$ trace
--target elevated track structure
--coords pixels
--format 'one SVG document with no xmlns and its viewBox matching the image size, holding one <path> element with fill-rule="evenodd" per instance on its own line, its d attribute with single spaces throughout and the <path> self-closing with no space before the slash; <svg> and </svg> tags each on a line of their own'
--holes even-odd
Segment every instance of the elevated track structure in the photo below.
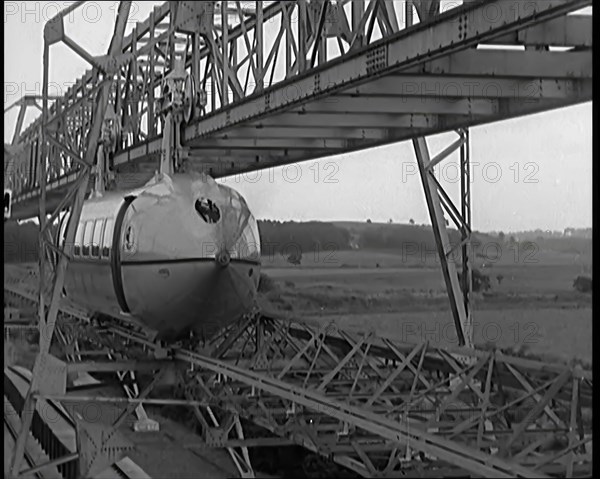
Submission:
<svg viewBox="0 0 600 479">
<path fill-rule="evenodd" d="M 78 364 L 83 356 L 69 350 L 79 341 L 119 351 L 124 358 L 149 357 L 169 358 L 172 367 L 193 366 L 194 389 L 184 391 L 208 435 L 224 445 L 233 429 L 240 435 L 240 415 L 365 475 L 396 476 L 410 471 L 428 475 L 462 474 L 529 477 L 543 474 L 573 477 L 592 467 L 585 445 L 592 440 L 581 414 L 591 390 L 591 374 L 578 368 L 520 359 L 472 349 L 470 248 L 471 218 L 469 127 L 582 103 L 592 99 L 592 17 L 580 11 L 591 6 L 591 0 L 472 1 L 446 6 L 438 0 L 300 1 L 283 2 L 167 2 L 124 35 L 131 2 L 120 2 L 114 31 L 106 56 L 93 56 L 64 33 L 63 18 L 84 2 L 76 2 L 46 24 L 44 35 L 44 74 L 41 97 L 23 97 L 12 143 L 5 146 L 4 180 L 12 219 L 40 216 L 40 265 L 35 276 L 15 271 L 4 280 L 16 308 L 27 302 L 39 309 L 40 350 L 23 406 L 22 429 L 16 441 L 12 473 L 18 475 L 36 400 L 58 392 L 42 379 L 54 362 L 49 353 L 56 326 L 71 325 L 61 293 L 70 252 L 56 247 L 51 231 L 62 210 L 72 213 L 65 234 L 65 249 L 72 245 L 83 201 L 94 184 L 97 190 L 143 185 L 161 166 L 173 171 L 200 170 L 217 178 L 345 153 L 410 139 L 414 148 L 459 342 L 457 349 L 395 343 L 380 337 L 308 327 L 258 315 L 246 317 L 208 345 L 162 347 L 117 324 L 102 325 L 95 335 L 58 334 L 69 347 L 68 361 Z M 93 67 L 60 97 L 48 95 L 50 46 L 62 41 Z M 461 177 L 459 205 L 455 204 L 436 178 L 435 167 L 459 149 Z M 426 136 L 455 130 L 459 138 L 436 156 L 429 153 Z M 213 412 L 209 423 L 198 408 L 216 406 L 229 414 L 223 433 Z M 253 473 L 244 447 L 232 452 L 243 476 Z M 40 107 L 42 116 L 23 130 L 24 111 L 29 106 Z M 458 245 L 449 243 L 446 216 L 456 224 L 462 238 Z M 460 248 L 462 277 L 450 255 Z M 150 383 L 140 394 L 138 406 L 154 385 Z M 513 408 L 525 404 L 528 411 L 520 417 Z M 81 313 L 78 324 L 90 323 L 89 315 Z"/>
</svg>

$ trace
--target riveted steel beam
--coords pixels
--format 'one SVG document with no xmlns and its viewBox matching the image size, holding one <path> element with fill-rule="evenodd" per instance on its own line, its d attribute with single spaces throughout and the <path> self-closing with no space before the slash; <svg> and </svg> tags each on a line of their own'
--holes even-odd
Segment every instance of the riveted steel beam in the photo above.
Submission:
<svg viewBox="0 0 600 479">
<path fill-rule="evenodd" d="M 479 49 L 457 52 L 445 57 L 427 62 L 416 68 L 408 69 L 405 73 L 423 74 L 469 76 L 484 77 L 509 77 L 514 80 L 524 77 L 557 79 L 562 78 L 592 78 L 592 50 L 562 52 L 535 50 L 518 51 L 508 50 L 483 50 Z"/>
<path fill-rule="evenodd" d="M 497 100 L 484 98 L 463 98 L 459 99 L 440 97 L 394 96 L 385 96 L 381 94 L 377 96 L 356 96 L 348 94 L 338 94 L 324 100 L 315 101 L 293 110 L 294 112 L 310 114 L 337 113 L 351 114 L 358 113 L 373 115 L 386 114 L 435 114 L 476 115 L 491 115 L 497 111 Z M 392 128 L 396 123 L 388 124 Z"/>
</svg>

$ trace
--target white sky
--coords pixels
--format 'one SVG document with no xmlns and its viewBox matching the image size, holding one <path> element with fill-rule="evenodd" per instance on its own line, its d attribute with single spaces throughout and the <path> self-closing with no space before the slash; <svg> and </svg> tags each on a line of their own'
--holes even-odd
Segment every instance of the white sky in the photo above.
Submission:
<svg viewBox="0 0 600 479">
<path fill-rule="evenodd" d="M 474 229 L 513 231 L 535 229 L 561 230 L 567 227 L 590 227 L 592 223 L 592 103 L 577 106 L 471 129 L 471 160 L 474 164 L 472 183 L 472 216 Z M 268 170 L 225 181 L 242 193 L 258 218 L 286 220 L 363 220 L 405 222 L 412 218 L 418 223 L 430 223 L 410 141 L 379 148 L 301 164 L 287 169 Z M 4 65 L 4 108 L 26 94 L 41 93 L 43 28 L 46 21 L 71 2 L 4 2 Z M 94 55 L 106 52 L 114 24 L 117 2 L 89 2 L 65 20 L 66 33 Z M 62 88 L 80 76 L 89 66 L 63 44 L 51 46 L 51 66 L 50 81 Z M 452 181 L 457 173 L 455 156 L 443 169 L 443 183 L 454 198 L 460 183 Z M 128 33 L 135 21 L 143 21 L 157 2 L 133 2 Z M 18 109 L 14 109 L 5 115 L 4 140 L 11 142 Z M 455 139 L 455 133 L 449 133 L 429 139 L 434 154 Z M 36 115 L 26 118 L 26 124 Z"/>
</svg>

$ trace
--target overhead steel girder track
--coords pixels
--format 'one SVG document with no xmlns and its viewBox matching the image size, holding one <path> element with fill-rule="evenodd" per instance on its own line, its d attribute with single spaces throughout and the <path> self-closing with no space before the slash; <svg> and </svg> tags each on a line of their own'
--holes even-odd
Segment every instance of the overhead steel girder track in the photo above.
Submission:
<svg viewBox="0 0 600 479">
<path fill-rule="evenodd" d="M 278 2 L 248 10 L 246 2 L 228 2 L 230 27 L 221 29 L 222 10 L 205 10 L 191 2 L 172 2 L 156 9 L 147 21 L 137 25 L 124 43 L 118 71 L 119 75 L 112 99 L 123 133 L 112 162 L 117 170 L 133 171 L 157 165 L 161 144 L 159 120 L 155 110 L 158 91 L 175 55 L 183 55 L 198 87 L 208 94 L 206 105 L 196 105 L 191 122 L 184 129 L 184 146 L 191 148 L 190 167 L 212 172 L 217 177 L 341 153 L 571 105 L 591 99 L 592 16 L 566 15 L 592 3 L 588 1 L 471 2 L 438 15 L 439 2 L 415 2 L 419 12 L 432 10 L 430 18 L 407 29 L 401 24 L 403 4 L 378 0 L 332 4 L 325 2 Z M 50 108 L 50 122 L 61 145 L 79 154 L 90 123 L 91 107 L 81 96 L 99 89 L 99 77 L 90 70 Z M 23 215 L 40 189 L 28 168 L 28 158 L 36 148 L 37 121 L 19 135 L 23 148 L 4 177 L 15 185 L 15 215 Z M 78 166 L 56 144 L 50 152 L 49 201 L 57 201 Z M 210 156 L 201 149 L 204 141 L 247 138 L 247 131 L 255 131 L 257 142 L 239 142 L 240 147 L 227 154 Z M 267 153 L 260 143 L 274 125 L 278 128 L 275 138 L 287 141 L 287 148 L 273 147 Z M 527 45 L 526 51 L 474 49 L 477 44 Z M 315 127 L 328 121 L 326 136 L 316 135 Z M 566 51 L 546 51 L 548 46 L 574 47 Z M 338 140 L 314 149 L 314 141 Z M 199 14 L 202 22 L 191 22 Z"/>
<path fill-rule="evenodd" d="M 396 477 L 405 474 L 453 475 L 469 473 L 481 476 L 506 477 L 580 476 L 592 471 L 591 444 L 592 373 L 579 367 L 515 357 L 496 351 L 480 351 L 456 347 L 440 347 L 430 343 L 413 344 L 373 333 L 339 329 L 336 325 L 247 317 L 223 330 L 220 334 L 194 351 L 174 348 L 169 356 L 187 371 L 180 382 L 191 405 L 213 406 L 240 416 L 298 444 L 329 457 L 364 476 Z M 118 351 L 135 361 L 145 361 L 157 348 L 140 334 L 109 324 L 93 329 L 85 326 L 85 313 L 65 305 L 60 328 L 83 345 Z M 6 300 L 17 306 L 36 301 L 34 276 L 14 268 L 5 282 Z M 458 363 L 457 355 L 471 357 L 467 364 Z"/>
<path fill-rule="evenodd" d="M 572 60 L 576 65 L 570 70 L 558 66 L 557 52 L 499 52 L 480 50 L 457 53 L 458 58 L 449 57 L 427 62 L 425 60 L 480 43 L 504 30 L 511 30 L 528 18 L 518 19 L 508 15 L 508 2 L 504 2 L 498 8 L 504 7 L 502 14 L 509 19 L 505 25 L 498 27 L 502 22 L 489 22 L 476 8 L 471 12 L 468 31 L 460 33 L 451 22 L 460 19 L 460 14 L 443 21 L 444 16 L 395 38 L 389 38 L 359 54 L 336 60 L 312 72 L 290 80 L 211 115 L 186 128 L 185 141 L 192 148 L 203 144 L 220 132 L 227 138 L 235 137 L 236 125 L 249 126 L 268 132 L 269 127 L 283 125 L 290 128 L 288 149 L 302 149 L 302 145 L 296 142 L 294 132 L 310 125 L 320 126 L 331 125 L 361 128 L 377 127 L 392 130 L 396 123 L 408 122 L 409 131 L 398 135 L 388 134 L 384 141 L 347 142 L 346 148 L 329 150 L 329 154 L 355 150 L 425 134 L 502 119 L 591 99 L 591 50 Z M 477 97 L 494 100 L 488 113 L 459 108 L 448 117 L 434 113 L 419 115 L 419 106 L 405 116 L 382 115 L 375 105 L 368 113 L 363 107 L 357 116 L 351 117 L 351 106 L 339 116 L 323 115 L 332 104 L 344 105 L 346 98 L 335 98 L 340 92 L 364 98 L 367 105 L 371 97 L 412 96 L 417 98 L 430 97 L 439 101 L 443 111 L 443 97 L 471 99 Z M 146 153 L 140 148 L 116 155 L 115 163 L 134 160 Z M 248 165 L 241 164 L 215 174 L 224 175 L 260 167 L 260 159 Z M 531 53 L 536 53 L 541 65 L 535 73 L 535 67 L 516 70 L 527 61 L 533 66 Z M 378 80 L 382 75 L 400 71 L 404 73 L 393 78 Z M 412 76 L 417 72 L 429 70 L 443 74 Z M 574 71 L 582 73 L 581 79 L 572 79 Z M 250 143 L 246 147 L 260 147 L 260 142 Z M 448 74 L 463 74 L 458 78 L 444 76 Z M 503 63 L 493 66 L 491 62 L 503 59 Z M 374 54 L 380 54 L 379 61 L 371 60 Z M 523 108 L 524 99 L 533 101 Z M 555 74 L 549 73 L 553 62 Z M 482 69 L 474 72 L 481 62 Z M 347 88 L 353 85 L 362 85 L 352 89 Z M 151 144 L 147 151 L 155 150 Z M 426 63 L 421 69 L 415 66 Z M 517 64 L 512 66 L 520 53 Z"/>
</svg>

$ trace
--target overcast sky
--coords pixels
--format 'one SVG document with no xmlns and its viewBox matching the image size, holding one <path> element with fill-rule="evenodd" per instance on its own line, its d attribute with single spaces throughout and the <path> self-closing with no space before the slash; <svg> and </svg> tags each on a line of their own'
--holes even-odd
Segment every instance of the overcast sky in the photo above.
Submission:
<svg viewBox="0 0 600 479">
<path fill-rule="evenodd" d="M 471 129 L 471 160 L 473 164 L 473 228 L 482 231 L 496 230 L 513 231 L 532 229 L 562 230 L 567 227 L 590 227 L 592 222 L 592 103 L 588 102 L 577 106 Z M 418 223 L 430 223 L 410 141 L 362 152 L 332 157 L 283 169 L 275 169 L 224 180 L 243 194 L 258 218 L 286 220 L 363 220 L 405 222 L 412 218 Z M 56 14 L 57 6 L 63 7 L 70 2 L 4 2 L 5 37 L 4 42 L 4 108 L 25 94 L 41 93 L 43 26 L 46 20 Z M 117 2 L 90 2 L 65 21 L 65 32 L 93 54 L 101 54 L 106 51 L 113 27 Z M 87 65 L 63 44 L 51 47 L 51 83 L 66 86 L 84 72 Z M 459 187 L 455 157 L 442 168 L 443 183 L 455 199 Z M 128 32 L 135 21 L 144 21 L 155 2 L 134 2 Z M 4 142 L 11 142 L 18 109 L 13 109 L 5 117 Z M 429 139 L 434 154 L 455 139 L 455 133 L 449 133 Z M 34 117 L 32 112 L 26 123 Z"/>
</svg>

